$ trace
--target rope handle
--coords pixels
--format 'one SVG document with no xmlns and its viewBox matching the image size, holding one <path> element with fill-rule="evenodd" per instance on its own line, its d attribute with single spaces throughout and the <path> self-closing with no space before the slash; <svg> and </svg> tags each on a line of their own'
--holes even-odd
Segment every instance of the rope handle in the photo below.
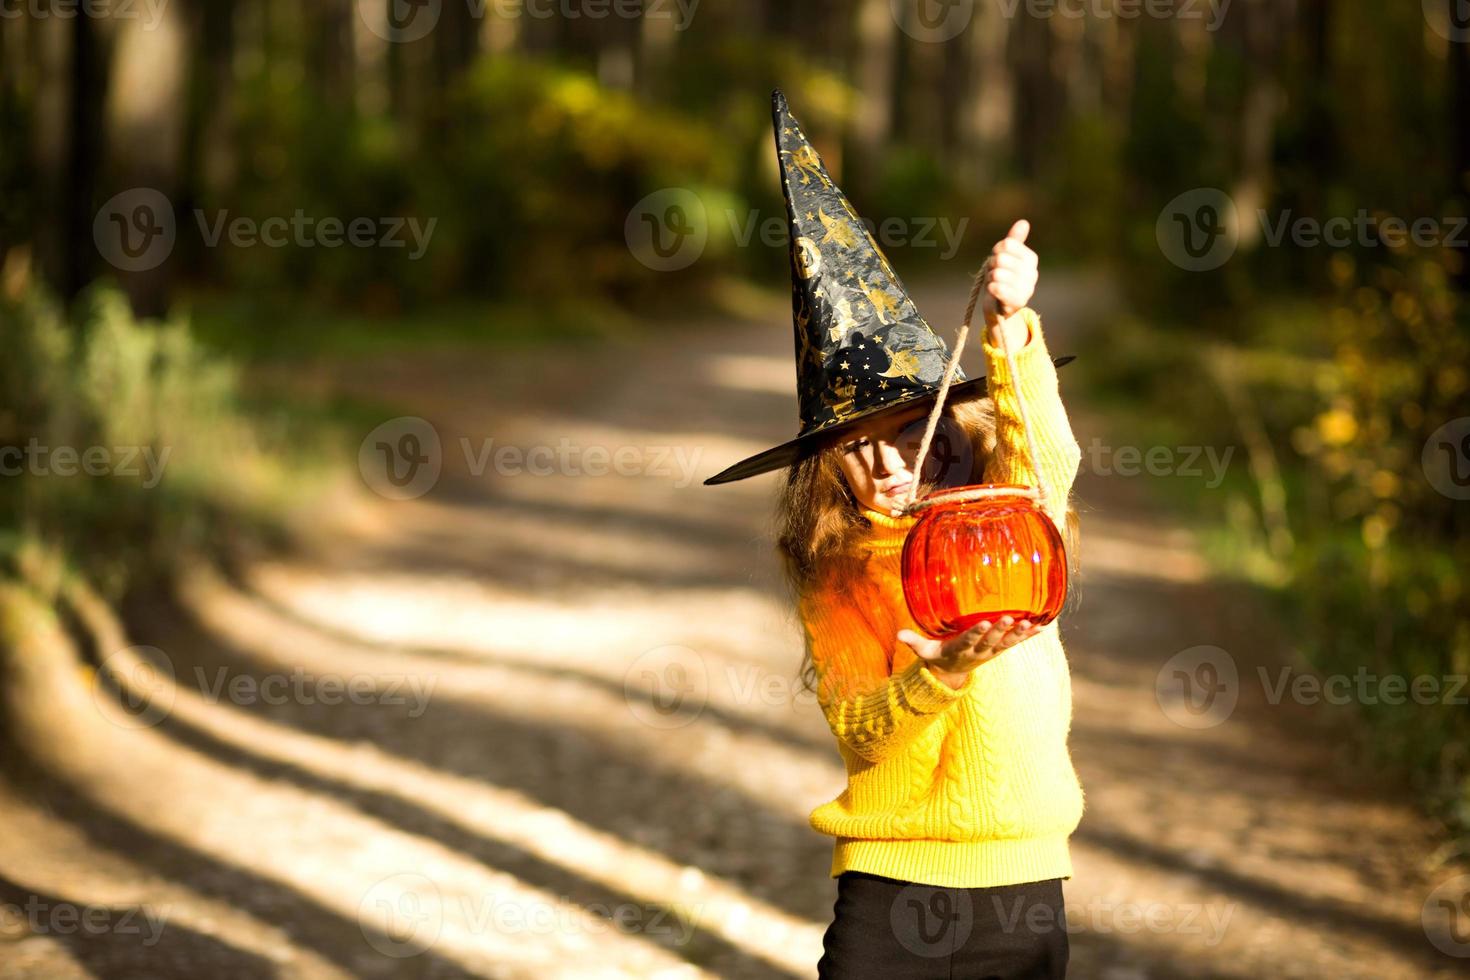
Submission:
<svg viewBox="0 0 1470 980">
<path fill-rule="evenodd" d="M 912 514 L 932 503 L 938 502 L 938 498 L 923 502 L 916 502 L 919 480 L 943 406 L 969 332 L 970 326 L 984 283 L 984 266 L 975 274 L 963 321 L 958 331 L 918 452 L 917 472 L 907 491 L 905 498 L 898 509 L 901 515 Z M 1026 442 L 1032 470 L 1036 477 L 1035 493 L 1038 504 L 1045 509 L 1047 495 L 1036 461 L 1038 457 L 1037 445 L 1027 409 L 1019 386 L 1015 386 L 1017 371 L 1014 351 L 1010 345 L 1008 332 L 1002 329 L 1000 333 L 1002 349 L 1006 359 Z M 969 500 L 991 495 L 973 490 L 944 494 L 945 500 Z"/>
</svg>

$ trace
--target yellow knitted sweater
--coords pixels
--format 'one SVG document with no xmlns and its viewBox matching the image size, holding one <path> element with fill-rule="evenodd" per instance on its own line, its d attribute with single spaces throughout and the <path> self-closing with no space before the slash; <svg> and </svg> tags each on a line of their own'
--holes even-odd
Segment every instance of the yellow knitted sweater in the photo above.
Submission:
<svg viewBox="0 0 1470 980">
<path fill-rule="evenodd" d="M 816 808 L 808 819 L 814 830 L 836 837 L 830 876 L 852 869 L 935 886 L 981 887 L 1071 876 L 1068 838 L 1080 821 L 1084 798 L 1066 745 L 1072 713 L 1069 671 L 1056 623 L 972 670 L 958 690 L 937 678 L 895 634 L 903 627 L 917 631 L 902 594 L 899 560 L 905 535 L 918 517 L 894 518 L 864 507 L 870 525 L 866 582 L 834 582 L 801 598 L 798 611 L 818 677 L 818 700 L 845 762 L 848 784 L 839 797 Z M 1035 484 L 1015 401 L 1015 386 L 1022 388 L 1038 443 L 1038 467 L 1047 483 L 1049 513 L 1060 529 L 1081 454 L 1058 393 L 1057 378 L 1034 310 L 1024 309 L 1031 337 L 1016 353 L 1017 377 L 1012 380 L 1003 352 L 982 340 L 997 418 L 997 446 L 984 471 L 987 482 Z"/>
</svg>

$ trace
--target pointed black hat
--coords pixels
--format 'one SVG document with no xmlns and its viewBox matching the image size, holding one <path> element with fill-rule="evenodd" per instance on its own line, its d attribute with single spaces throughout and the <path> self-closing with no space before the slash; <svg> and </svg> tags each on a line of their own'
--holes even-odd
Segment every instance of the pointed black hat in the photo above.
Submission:
<svg viewBox="0 0 1470 980">
<path fill-rule="evenodd" d="M 949 357 L 949 348 L 920 315 L 899 278 L 792 115 L 779 88 L 772 95 L 773 127 L 789 224 L 799 427 L 797 437 L 739 462 L 704 481 L 705 486 L 735 481 L 793 464 L 837 434 L 878 415 L 925 400 L 937 392 Z M 969 379 L 957 364 L 947 397 L 961 399 L 985 387 L 985 377 Z M 1058 366 L 1072 358 L 1056 358 Z"/>
</svg>

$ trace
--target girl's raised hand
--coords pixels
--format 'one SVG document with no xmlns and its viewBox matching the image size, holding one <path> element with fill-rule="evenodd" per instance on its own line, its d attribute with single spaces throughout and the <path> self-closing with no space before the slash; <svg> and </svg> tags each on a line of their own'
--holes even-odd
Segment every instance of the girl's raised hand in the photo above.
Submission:
<svg viewBox="0 0 1470 980">
<path fill-rule="evenodd" d="M 899 630 L 896 637 L 915 651 L 916 657 L 929 663 L 930 670 L 953 687 L 958 687 L 964 682 L 966 673 L 1020 642 L 1034 635 L 1040 628 L 1027 619 L 1016 621 L 1012 616 L 1005 616 L 994 622 L 983 620 L 964 632 L 945 640 L 933 639 L 907 629 Z"/>
<path fill-rule="evenodd" d="M 1037 284 L 1039 259 L 1036 252 L 1024 243 L 1030 230 L 1029 221 L 1022 219 L 1015 222 L 1004 239 L 996 243 L 982 267 L 982 308 L 987 326 L 990 330 L 992 343 L 998 345 L 1001 341 L 996 328 L 1001 322 L 1029 304 Z M 1024 343 L 1026 339 L 1022 325 L 1020 343 Z"/>
</svg>

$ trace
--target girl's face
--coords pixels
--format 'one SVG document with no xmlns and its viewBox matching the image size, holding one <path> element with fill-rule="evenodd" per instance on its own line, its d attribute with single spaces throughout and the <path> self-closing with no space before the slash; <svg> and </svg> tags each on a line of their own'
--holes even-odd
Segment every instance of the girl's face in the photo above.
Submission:
<svg viewBox="0 0 1470 980">
<path fill-rule="evenodd" d="M 857 427 L 838 444 L 840 467 L 858 503 L 889 515 L 907 492 L 915 476 L 914 467 L 920 440 L 923 433 L 922 422 L 927 416 L 933 405 L 919 405 Z"/>
</svg>

